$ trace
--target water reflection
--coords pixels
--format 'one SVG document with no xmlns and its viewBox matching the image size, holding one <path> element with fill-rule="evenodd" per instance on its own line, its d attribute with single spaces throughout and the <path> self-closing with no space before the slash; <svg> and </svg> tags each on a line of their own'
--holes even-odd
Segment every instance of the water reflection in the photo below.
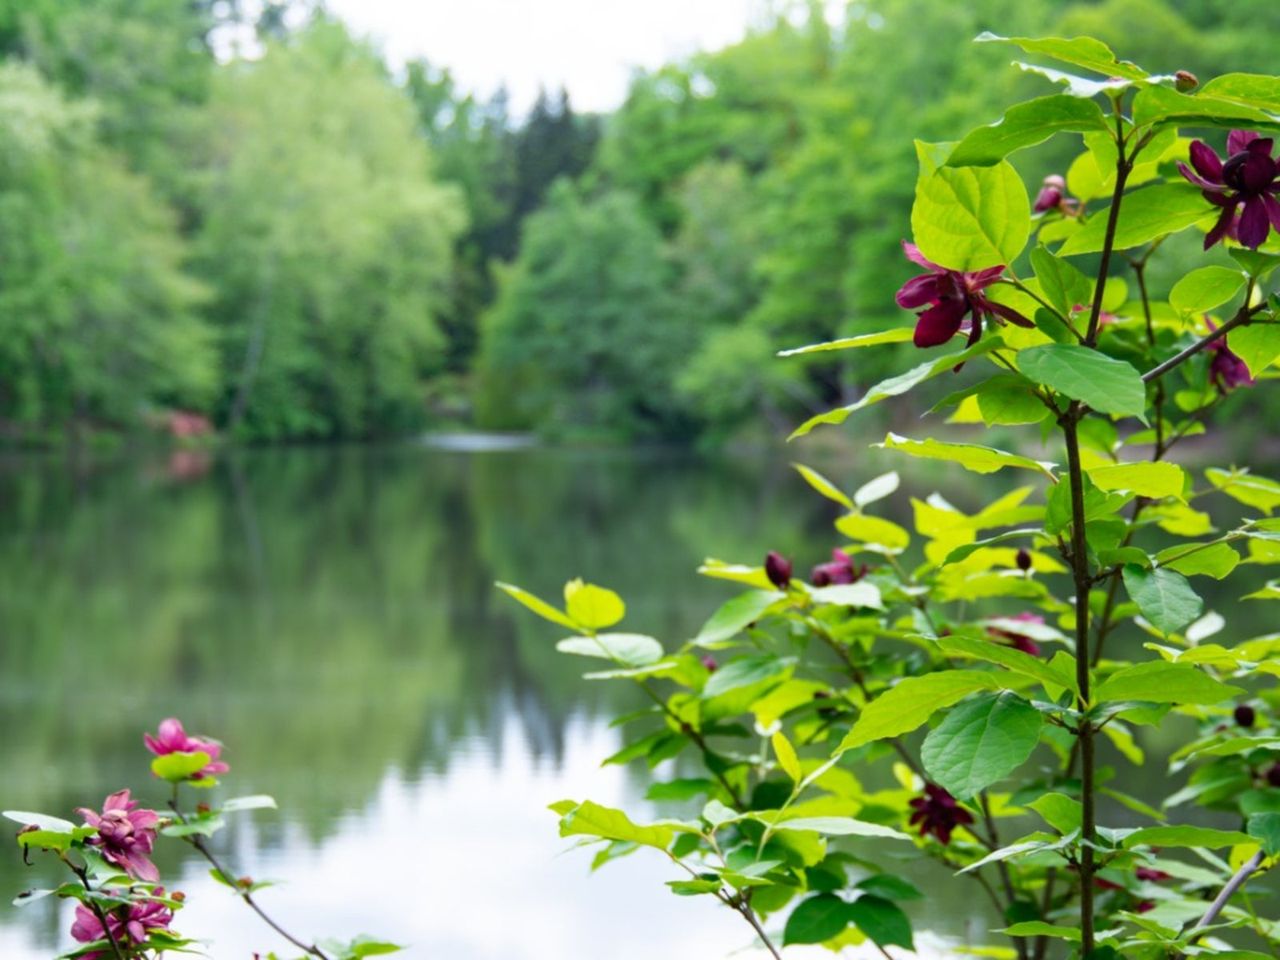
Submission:
<svg viewBox="0 0 1280 960">
<path fill-rule="evenodd" d="M 629 706 L 626 688 L 582 683 L 577 665 L 554 652 L 546 630 L 494 593 L 494 579 L 510 580 L 551 595 L 569 574 L 601 579 L 629 599 L 628 626 L 674 641 L 689 635 L 727 590 L 691 574 L 704 555 L 751 559 L 772 546 L 816 562 L 829 529 L 830 508 L 795 479 L 782 458 L 707 461 L 661 452 L 517 450 L 473 453 L 399 447 L 334 450 L 293 450 L 84 465 L 27 459 L 0 462 L 0 700 L 0 803 L 65 815 L 125 784 L 148 784 L 140 733 L 171 712 L 226 741 L 235 793 L 273 792 L 284 815 L 262 814 L 225 835 L 225 843 L 244 872 L 287 881 L 264 896 L 307 934 L 374 932 L 415 945 L 411 955 L 455 960 L 665 956 L 677 960 L 723 956 L 749 939 L 731 916 L 666 893 L 662 863 L 634 856 L 588 880 L 585 855 L 565 855 L 544 804 L 569 795 L 632 804 L 644 787 L 628 771 L 597 766 L 618 744 L 606 720 Z M 7 896 L 58 876 L 0 849 L 0 955 L 10 960 L 46 958 L 66 942 L 69 912 L 48 900 L 16 911 Z M 276 946 L 193 863 L 159 860 L 192 896 L 180 928 L 213 941 L 213 957 L 237 957 Z M 980 940 L 985 926 L 965 888 L 941 883 L 926 907 L 929 927 L 959 938 Z M 863 459 L 854 474 L 862 481 L 877 468 Z M 921 471 L 916 482 L 924 493 L 936 477 Z"/>
</svg>

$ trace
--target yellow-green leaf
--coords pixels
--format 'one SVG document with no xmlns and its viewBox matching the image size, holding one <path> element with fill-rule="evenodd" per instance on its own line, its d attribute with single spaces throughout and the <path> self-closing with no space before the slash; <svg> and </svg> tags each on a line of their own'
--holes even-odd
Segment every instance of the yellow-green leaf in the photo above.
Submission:
<svg viewBox="0 0 1280 960">
<path fill-rule="evenodd" d="M 1054 479 L 1052 462 L 1043 462 L 981 445 L 941 441 L 930 439 L 919 441 L 889 433 L 883 443 L 876 446 L 900 451 L 914 457 L 942 460 L 955 463 L 974 472 L 984 474 L 995 472 L 1005 467 L 1011 467 L 1034 470 Z"/>
<path fill-rule="evenodd" d="M 567 614 L 575 623 L 588 630 L 598 630 L 607 628 L 619 622 L 625 614 L 625 605 L 619 596 L 612 590 L 585 583 L 579 578 L 566 583 L 564 590 Z"/>
</svg>

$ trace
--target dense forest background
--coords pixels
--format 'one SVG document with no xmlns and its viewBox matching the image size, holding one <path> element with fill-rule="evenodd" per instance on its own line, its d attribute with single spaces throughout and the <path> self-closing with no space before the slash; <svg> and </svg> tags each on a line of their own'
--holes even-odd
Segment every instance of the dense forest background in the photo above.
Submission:
<svg viewBox="0 0 1280 960">
<path fill-rule="evenodd" d="M 611 116 L 578 115 L 564 92 L 547 92 L 526 115 L 514 115 L 503 92 L 485 100 L 457 87 L 445 67 L 420 61 L 394 68 L 314 3 L 213 0 L 0 0 L 0 438 L 11 444 L 213 430 L 250 442 L 371 437 L 442 425 L 539 431 L 556 437 L 728 440 L 748 430 L 779 429 L 874 380 L 897 360 L 859 358 L 857 366 L 775 359 L 776 350 L 902 322 L 891 293 L 912 270 L 899 253 L 916 171 L 908 128 L 932 140 L 998 116 L 996 104 L 1046 81 L 1008 68 L 1009 50 L 970 42 L 978 32 L 1098 35 L 1153 71 L 1274 71 L 1280 8 L 1268 0 L 874 0 L 850 3 L 835 21 L 819 2 L 782 3 L 738 44 L 636 75 L 625 103 Z M 1032 184 L 1070 158 L 1033 150 L 1022 168 Z"/>
</svg>

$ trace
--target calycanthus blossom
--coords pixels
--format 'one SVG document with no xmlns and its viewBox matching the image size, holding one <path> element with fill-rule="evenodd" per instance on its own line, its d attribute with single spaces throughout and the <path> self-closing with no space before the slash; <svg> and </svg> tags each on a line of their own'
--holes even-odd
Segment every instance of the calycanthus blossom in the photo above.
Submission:
<svg viewBox="0 0 1280 960">
<path fill-rule="evenodd" d="M 1032 656 L 1037 656 L 1041 655 L 1041 649 L 1031 636 L 1014 629 L 995 627 L 988 627 L 987 632 L 993 636 L 1006 640 L 1008 646 Z M 1021 612 L 1006 619 L 1033 625 L 1042 625 L 1046 622 L 1043 616 L 1030 612 Z"/>
<path fill-rule="evenodd" d="M 1248 131 L 1232 130 L 1228 137 L 1225 163 L 1204 141 L 1192 141 L 1189 154 L 1191 168 L 1181 162 L 1177 165 L 1185 178 L 1201 188 L 1203 196 L 1221 210 L 1218 220 L 1205 239 L 1203 248 L 1208 249 L 1225 237 L 1229 237 L 1250 248 L 1256 249 L 1266 240 L 1271 226 L 1280 231 L 1280 202 L 1275 195 L 1280 189 L 1280 164 L 1272 156 L 1273 140 Z"/>
<path fill-rule="evenodd" d="M 176 718 L 167 718 L 160 723 L 157 735 L 144 734 L 143 738 L 147 749 L 158 757 L 174 753 L 184 753 L 189 754 L 202 752 L 210 756 L 210 762 L 200 771 L 192 775 L 191 780 L 198 780 L 208 776 L 216 776 L 230 771 L 229 765 L 219 759 L 222 745 L 210 739 L 188 736 L 181 721 Z"/>
<path fill-rule="evenodd" d="M 75 919 L 70 932 L 73 938 L 80 943 L 93 943 L 108 938 L 108 929 L 116 943 L 122 947 L 130 947 L 140 945 L 146 942 L 152 931 L 169 929 L 169 925 L 173 918 L 172 912 L 164 903 L 157 900 L 140 901 L 106 913 L 107 923 L 105 927 L 96 914 L 83 904 L 78 904 L 75 911 Z M 80 955 L 80 960 L 99 960 L 112 956 L 109 951 L 94 951 Z M 164 888 L 157 887 L 154 892 L 158 896 L 163 896 Z"/>
<path fill-rule="evenodd" d="M 930 783 L 925 785 L 924 794 L 911 800 L 909 804 L 913 811 L 909 820 L 910 824 L 919 828 L 921 836 L 932 834 L 944 845 L 949 844 L 955 827 L 969 825 L 974 822 L 972 815 L 958 804 L 957 800 L 944 788 L 935 784 Z"/>
<path fill-rule="evenodd" d="M 914 244 L 903 240 L 903 250 L 908 259 L 929 271 L 906 282 L 896 293 L 896 303 L 905 309 L 929 308 L 920 311 L 913 339 L 915 346 L 923 348 L 939 345 L 951 339 L 967 325 L 969 345 L 975 344 L 981 335 L 984 319 L 1000 318 L 1024 327 L 1034 327 L 1032 322 L 1010 307 L 992 300 L 981 292 L 1001 278 L 1006 266 L 1001 265 L 974 272 L 961 272 L 942 267 L 926 259 Z"/>
<path fill-rule="evenodd" d="M 87 839 L 86 843 L 97 848 L 104 858 L 136 879 L 155 883 L 160 873 L 150 858 L 154 843 L 159 816 L 154 810 L 140 809 L 138 802 L 131 800 L 130 791 L 126 789 L 112 794 L 106 798 L 101 814 L 85 807 L 77 810 L 85 819 L 87 825 L 98 829 L 98 834 Z"/>
<path fill-rule="evenodd" d="M 1223 396 L 1236 387 L 1254 385 L 1254 380 L 1245 361 L 1231 350 L 1225 336 L 1220 336 L 1209 344 L 1208 348 L 1212 354 L 1209 366 L 1209 379 L 1218 389 Z M 1210 332 L 1218 329 L 1213 321 L 1205 318 Z"/>
</svg>

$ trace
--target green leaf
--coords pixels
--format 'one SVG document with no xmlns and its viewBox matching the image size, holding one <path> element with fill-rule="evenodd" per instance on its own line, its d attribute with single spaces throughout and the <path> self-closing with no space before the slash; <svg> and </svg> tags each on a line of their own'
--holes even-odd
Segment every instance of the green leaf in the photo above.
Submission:
<svg viewBox="0 0 1280 960">
<path fill-rule="evenodd" d="M 1280 853 L 1280 812 L 1264 812 L 1250 816 L 1247 821 L 1247 831 L 1250 836 L 1256 838 L 1261 844 L 1267 856 L 1274 856 Z"/>
<path fill-rule="evenodd" d="M 809 595 L 813 602 L 860 608 L 885 609 L 879 588 L 873 583 L 864 580 L 853 584 L 836 584 L 824 587 L 811 588 Z"/>
<path fill-rule="evenodd" d="M 1204 96 L 1252 107 L 1272 113 L 1280 113 L 1280 77 L 1242 73 L 1230 73 L 1211 79 L 1201 87 L 1200 93 Z"/>
<path fill-rule="evenodd" d="M 1057 133 L 1066 131 L 1085 132 L 1093 130 L 1108 131 L 1108 124 L 1098 104 L 1092 101 L 1064 94 L 1057 94 L 1024 102 L 1010 108 L 1001 121 L 972 131 L 961 140 L 947 160 L 947 165 L 954 167 L 970 165 L 988 166 L 997 163 L 1015 151 L 1041 143 Z"/>
<path fill-rule="evenodd" d="M 853 540 L 866 544 L 871 544 L 883 547 L 890 551 L 902 551 L 910 544 L 910 535 L 904 528 L 886 519 L 859 513 L 852 513 L 836 519 L 835 526 L 838 531 Z"/>
<path fill-rule="evenodd" d="M 1211 206 L 1193 186 L 1169 183 L 1152 185 L 1124 195 L 1113 249 L 1122 250 L 1145 244 L 1160 237 L 1178 232 L 1214 214 L 1217 208 Z M 1057 252 L 1061 256 L 1100 252 L 1104 246 L 1108 213 L 1102 209 L 1092 215 L 1084 227 L 1071 236 Z"/>
<path fill-rule="evenodd" d="M 791 913 L 784 928 L 783 945 L 802 944 L 817 944 L 831 939 L 842 933 L 849 922 L 847 903 L 832 893 L 822 893 L 801 902 Z"/>
<path fill-rule="evenodd" d="M 1251 837 L 1238 831 L 1231 831 L 1192 826 L 1156 826 L 1141 828 L 1125 836 L 1121 844 L 1126 850 L 1141 845 L 1147 845 L 1155 847 L 1201 847 L 1214 849 L 1253 842 Z"/>
<path fill-rule="evenodd" d="M 973 671 L 949 670 L 904 679 L 868 704 L 840 745 L 837 752 L 842 752 L 877 740 L 899 736 L 919 728 L 936 712 L 977 691 L 998 689 L 998 682 L 992 675 Z"/>
<path fill-rule="evenodd" d="M 861 509 L 890 495 L 896 491 L 900 484 L 900 478 L 896 471 L 890 471 L 867 482 L 857 489 L 853 496 L 854 504 Z"/>
<path fill-rule="evenodd" d="M 772 746 L 780 768 L 791 778 L 793 782 L 799 783 L 803 777 L 799 760 L 794 747 L 782 731 L 775 732 L 771 739 Z"/>
<path fill-rule="evenodd" d="M 889 398 L 904 394 L 919 384 L 951 370 L 958 365 L 1003 346 L 1003 341 L 997 336 L 985 338 L 977 344 L 964 350 L 940 356 L 919 365 L 913 369 L 885 380 L 871 387 L 861 399 L 850 405 L 832 410 L 811 418 L 793 431 L 788 439 L 794 439 L 807 434 L 820 424 L 841 424 L 853 413 Z"/>
<path fill-rule="evenodd" d="M 1180 312 L 1202 314 L 1230 300 L 1242 289 L 1247 281 L 1247 276 L 1240 270 L 1222 266 L 1205 266 L 1192 271 L 1181 278 L 1173 287 L 1169 295 L 1170 305 Z"/>
<path fill-rule="evenodd" d="M 151 764 L 151 769 L 154 775 L 171 783 L 183 782 L 200 772 L 211 762 L 211 755 L 203 751 L 188 753 L 176 752 L 156 757 Z"/>
<path fill-rule="evenodd" d="M 645 794 L 645 799 L 656 802 L 685 802 L 703 796 L 713 794 L 717 789 L 716 781 L 706 778 L 678 778 L 672 781 L 652 783 Z"/>
<path fill-rule="evenodd" d="M 693 642 L 699 645 L 710 645 L 731 639 L 759 619 L 775 603 L 785 598 L 785 594 L 774 591 L 751 591 L 735 596 L 721 606 L 702 627 Z"/>
<path fill-rule="evenodd" d="M 954 633 L 937 639 L 938 648 L 946 655 L 968 657 L 1001 665 L 1014 672 L 1031 677 L 1052 687 L 1060 687 L 1076 692 L 1076 678 L 1070 669 L 1062 669 L 1024 652 L 987 639 L 981 639 L 960 633 Z"/>
<path fill-rule="evenodd" d="M 620 841 L 631 842 L 664 850 L 669 846 L 674 835 L 672 828 L 664 825 L 645 826 L 633 823 L 622 811 L 601 806 L 590 801 L 572 806 L 560 817 L 560 837 L 582 835 Z M 571 804 L 572 800 L 561 802 Z"/>
<path fill-rule="evenodd" d="M 6 810 L 0 815 L 23 826 L 35 826 L 44 831 L 60 833 L 70 833 L 76 829 L 76 824 L 61 818 L 33 812 L 14 810 Z"/>
<path fill-rule="evenodd" d="M 1073 942 L 1080 942 L 1082 938 L 1081 928 L 1064 926 L 1041 921 L 1024 921 L 1005 928 L 1001 932 L 1009 936 L 1018 937 L 1036 937 L 1041 936 L 1061 939 Z"/>
<path fill-rule="evenodd" d="M 1229 349 L 1244 361 L 1251 375 L 1256 378 L 1280 356 L 1280 324 L 1251 324 L 1231 330 L 1227 335 Z"/>
<path fill-rule="evenodd" d="M 1204 95 L 1187 95 L 1166 87 L 1151 86 L 1139 91 L 1133 102 L 1133 118 L 1136 125 L 1175 123 L 1182 126 L 1240 127 L 1262 130 L 1276 130 L 1280 123 L 1266 112 L 1250 106 Z"/>
<path fill-rule="evenodd" d="M 1194 665 L 1161 661 L 1155 661 L 1133 665 L 1117 671 L 1100 684 L 1094 693 L 1094 700 L 1100 703 L 1110 702 L 1136 701 L 1212 705 L 1242 694 L 1243 690 L 1218 681 Z"/>
<path fill-rule="evenodd" d="M 1018 425 L 1042 422 L 1051 412 L 1034 392 L 1034 385 L 1025 378 L 1012 375 L 1001 375 L 990 379 L 979 386 L 975 396 L 981 418 L 986 425 Z"/>
<path fill-rule="evenodd" d="M 1033 470 L 1053 478 L 1053 463 L 1036 461 L 1029 458 L 992 448 L 974 444 L 948 442 L 931 439 L 919 441 L 889 433 L 883 443 L 873 446 L 900 451 L 914 457 L 940 460 L 955 463 L 973 472 L 984 474 L 995 472 L 1005 467 L 1012 467 Z"/>
<path fill-rule="evenodd" d="M 275 799 L 268 795 L 250 795 L 227 800 L 221 806 L 221 811 L 225 813 L 265 809 L 278 809 Z"/>
<path fill-rule="evenodd" d="M 887 874 L 876 874 L 858 882 L 855 888 L 887 899 L 898 900 L 910 900 L 923 899 L 924 894 L 910 882 L 897 875 Z"/>
<path fill-rule="evenodd" d="M 791 465 L 797 470 L 810 486 L 825 497 L 838 503 L 851 510 L 854 508 L 854 501 L 825 477 L 816 471 L 802 464 L 794 463 Z"/>
<path fill-rule="evenodd" d="M 1029 256 L 1043 295 L 1065 317 L 1070 317 L 1074 307 L 1089 302 L 1092 294 L 1092 285 L 1087 277 L 1069 262 L 1052 254 L 1044 246 L 1037 246 Z"/>
<path fill-rule="evenodd" d="M 1182 498 L 1186 483 L 1186 475 L 1182 468 L 1172 463 L 1159 461 L 1153 462 L 1114 464 L 1086 468 L 1085 472 L 1095 487 L 1105 492 L 1128 491 L 1136 495 L 1157 499 L 1168 497 Z"/>
<path fill-rule="evenodd" d="M 901 343 L 912 341 L 914 334 L 914 327 L 904 327 L 855 336 L 779 351 L 777 357 L 787 357 L 804 354 L 861 348 L 885 344 Z"/>
<path fill-rule="evenodd" d="M 561 653 L 605 659 L 627 667 L 641 667 L 650 665 L 662 659 L 664 652 L 660 642 L 651 636 L 625 633 L 604 633 L 593 636 L 577 636 L 560 640 L 555 647 Z"/>
<path fill-rule="evenodd" d="M 922 746 L 921 757 L 925 770 L 933 780 L 959 799 L 966 800 L 1009 775 L 1026 761 L 1038 742 L 1043 722 L 1043 714 L 1020 697 L 1006 691 L 998 694 L 975 697 L 955 707 L 939 725 L 929 733 Z"/>
<path fill-rule="evenodd" d="M 854 836 L 912 841 L 912 837 L 904 833 L 883 825 L 860 820 L 850 817 L 833 817 L 806 817 L 786 819 L 774 822 L 774 829 L 784 831 L 810 831 L 829 836 Z"/>
<path fill-rule="evenodd" d="M 625 605 L 619 596 L 612 590 L 585 583 L 579 578 L 565 584 L 564 592 L 566 603 L 566 613 L 572 620 L 583 628 L 590 631 L 605 629 L 619 622 L 625 614 Z"/>
<path fill-rule="evenodd" d="M 73 839 L 73 834 L 47 830 L 36 830 L 18 834 L 17 841 L 20 847 L 41 849 L 55 851 L 61 853 L 70 849 Z"/>
<path fill-rule="evenodd" d="M 1103 93 L 1113 93 L 1119 90 L 1124 90 L 1134 85 L 1133 81 L 1118 77 L 1113 77 L 1103 80 L 1088 78 L 1053 68 L 1015 60 L 1013 65 L 1027 72 L 1041 76 L 1053 83 L 1061 83 L 1065 85 L 1069 95 L 1082 98 L 1091 99 Z"/>
<path fill-rule="evenodd" d="M 976 42 L 998 42 L 1016 45 L 1026 53 L 1038 54 L 1110 77 L 1119 77 L 1131 80 L 1141 80 L 1148 76 L 1147 72 L 1129 61 L 1120 61 L 1106 44 L 1090 37 L 1056 38 L 1002 37 L 990 32 L 984 32 L 976 38 Z"/>
<path fill-rule="evenodd" d="M 1206 478 L 1219 490 L 1238 501 L 1269 513 L 1280 504 L 1280 483 L 1261 475 L 1251 474 L 1246 470 L 1236 470 L 1228 471 L 1216 468 L 1211 468 L 1205 471 Z"/>
<path fill-rule="evenodd" d="M 1066 835 L 1081 828 L 1083 815 L 1081 802 L 1059 793 L 1049 792 L 1026 804 L 1038 813 L 1051 826 L 1061 834 Z"/>
<path fill-rule="evenodd" d="M 910 951 L 914 950 L 911 924 L 906 914 L 895 904 L 878 896 L 867 893 L 848 905 L 847 918 L 880 948 L 895 945 Z"/>
<path fill-rule="evenodd" d="M 1156 555 L 1155 560 L 1163 567 L 1177 572 L 1185 576 L 1205 575 L 1221 581 L 1234 570 L 1241 560 L 1240 556 L 1234 548 L 1224 541 L 1202 545 L 1182 544 L 1165 549 Z"/>
<path fill-rule="evenodd" d="M 1072 399 L 1081 401 L 1099 412 L 1144 418 L 1146 407 L 1146 390 L 1139 373 L 1132 365 L 1081 345 L 1067 344 L 1048 344 L 1021 351 L 1017 356 L 1017 365 L 1024 375 Z"/>
<path fill-rule="evenodd" d="M 1030 231 L 1030 203 L 1022 179 L 1008 162 L 1002 161 L 991 166 L 941 167 L 918 182 L 911 217 L 911 224 L 915 242 L 925 257 L 942 266 L 957 271 L 972 271 L 1013 263 L 1024 248 Z"/>
<path fill-rule="evenodd" d="M 536 596 L 516 586 L 498 581 L 495 586 L 536 614 L 549 621 L 576 631 L 580 629 L 580 625 L 572 620 L 567 615 Z"/>
<path fill-rule="evenodd" d="M 1126 589 L 1131 599 L 1138 604 L 1143 616 L 1158 629 L 1167 634 L 1179 631 L 1198 618 L 1203 611 L 1203 601 L 1194 591 L 1184 576 L 1172 570 L 1161 568 L 1147 570 L 1135 564 L 1125 564 L 1122 575 Z"/>
<path fill-rule="evenodd" d="M 739 658 L 726 663 L 714 672 L 703 687 L 703 696 L 708 699 L 738 689 L 787 675 L 794 668 L 794 660 L 789 658 L 781 658 L 771 655 L 758 655 Z"/>
</svg>

